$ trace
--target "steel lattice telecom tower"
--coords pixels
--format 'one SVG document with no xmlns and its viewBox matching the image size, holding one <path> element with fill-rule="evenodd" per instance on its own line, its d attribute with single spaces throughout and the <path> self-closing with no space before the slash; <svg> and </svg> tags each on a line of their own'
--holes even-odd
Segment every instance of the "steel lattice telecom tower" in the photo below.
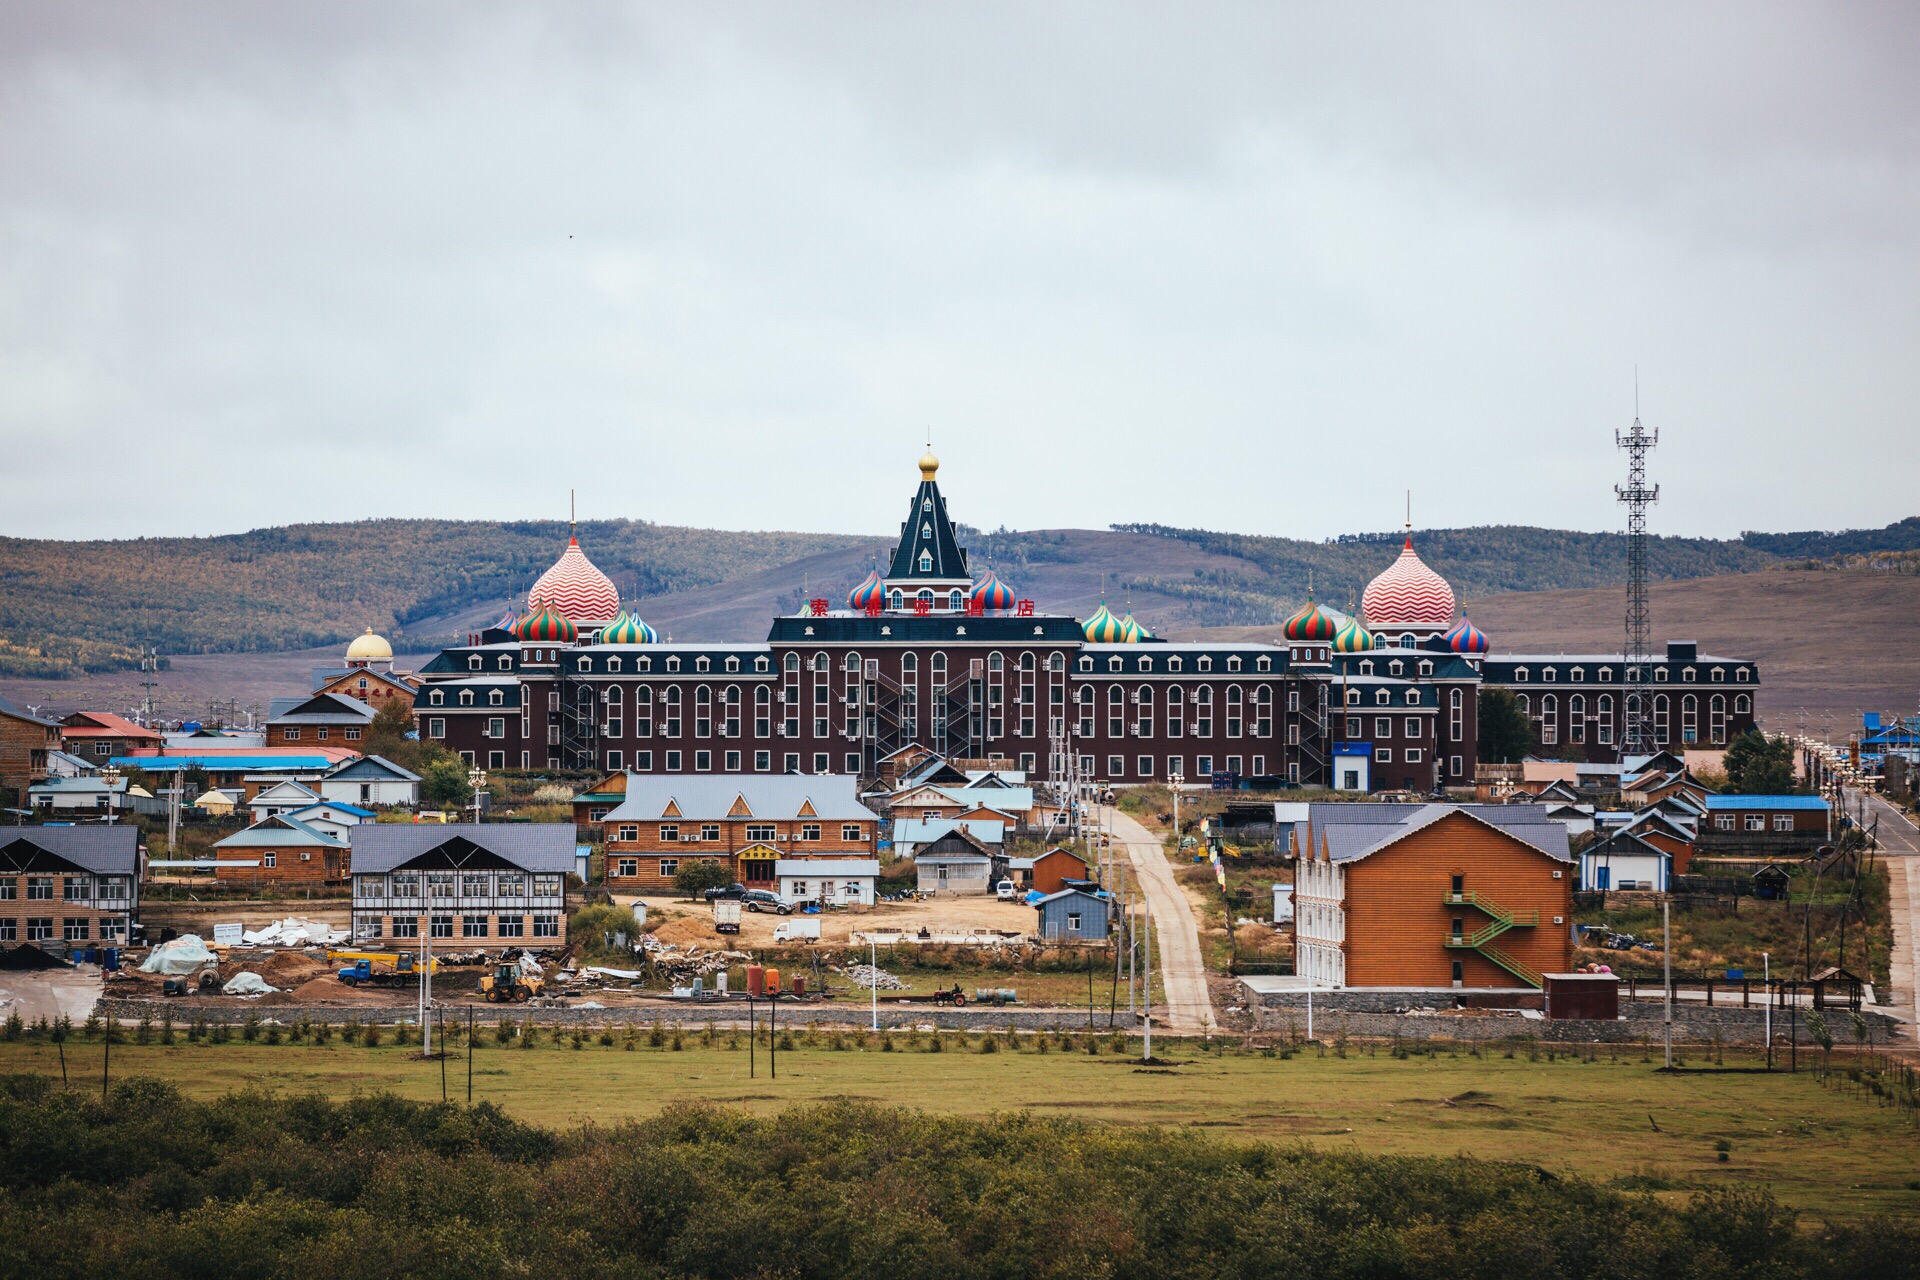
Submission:
<svg viewBox="0 0 1920 1280">
<path fill-rule="evenodd" d="M 1616 487 L 1617 500 L 1628 508 L 1628 587 L 1623 658 L 1626 670 L 1621 748 L 1623 755 L 1649 754 L 1657 748 L 1649 722 L 1651 670 L 1647 551 L 1647 508 L 1659 498 L 1659 485 L 1649 487 L 1646 480 L 1646 454 L 1659 442 L 1657 429 L 1650 433 L 1643 428 L 1636 403 L 1636 415 L 1629 433 L 1616 432 L 1616 447 L 1626 450 L 1629 461 L 1628 484 Z"/>
</svg>

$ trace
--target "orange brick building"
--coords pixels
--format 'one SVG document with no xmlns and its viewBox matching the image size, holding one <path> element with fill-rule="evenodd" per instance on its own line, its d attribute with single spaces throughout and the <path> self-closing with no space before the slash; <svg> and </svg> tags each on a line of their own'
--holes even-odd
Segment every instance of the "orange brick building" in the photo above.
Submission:
<svg viewBox="0 0 1920 1280">
<path fill-rule="evenodd" d="M 1572 965 L 1572 895 L 1576 874 L 1564 824 L 1544 818 L 1537 806 L 1315 803 L 1297 835 L 1302 856 L 1296 874 L 1296 971 L 1320 985 L 1357 988 L 1538 988 L 1543 973 L 1567 971 Z"/>
<path fill-rule="evenodd" d="M 608 889 L 616 893 L 671 892 L 676 874 L 690 861 L 705 859 L 720 863 L 736 880 L 750 887 L 775 888 L 777 862 L 818 858 L 874 858 L 879 818 L 858 800 L 856 778 L 842 775 L 714 776 L 628 774 L 623 801 L 603 818 Z"/>
</svg>

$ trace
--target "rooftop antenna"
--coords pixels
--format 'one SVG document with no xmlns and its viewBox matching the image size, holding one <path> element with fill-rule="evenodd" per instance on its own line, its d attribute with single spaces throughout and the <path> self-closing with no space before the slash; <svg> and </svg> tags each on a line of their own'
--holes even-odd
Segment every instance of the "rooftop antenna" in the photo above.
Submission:
<svg viewBox="0 0 1920 1280">
<path fill-rule="evenodd" d="M 574 540 L 577 536 L 575 490 L 569 489 L 569 519 L 570 541 Z"/>
<path fill-rule="evenodd" d="M 1623 657 L 1626 668 L 1622 753 L 1633 755 L 1649 754 L 1654 748 L 1650 718 L 1650 619 L 1647 550 L 1647 509 L 1659 499 L 1659 486 L 1646 483 L 1646 460 L 1648 452 L 1658 444 L 1658 431 L 1645 431 L 1640 418 L 1637 365 L 1634 372 L 1635 414 L 1630 432 L 1616 432 L 1616 447 L 1626 451 L 1628 458 L 1628 483 L 1616 488 L 1616 497 L 1628 510 L 1628 576 Z"/>
</svg>

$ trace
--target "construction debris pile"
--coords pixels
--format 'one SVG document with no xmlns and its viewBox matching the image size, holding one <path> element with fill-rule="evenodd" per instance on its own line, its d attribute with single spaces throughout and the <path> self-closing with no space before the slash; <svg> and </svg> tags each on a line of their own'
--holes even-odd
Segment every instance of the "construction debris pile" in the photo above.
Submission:
<svg viewBox="0 0 1920 1280">
<path fill-rule="evenodd" d="M 752 957 L 747 952 L 732 950 L 708 950 L 692 945 L 683 947 L 661 942 L 651 935 L 643 934 L 638 945 L 649 962 L 664 976 L 676 979 L 710 976 L 725 971 L 734 965 L 747 963 Z"/>
<path fill-rule="evenodd" d="M 874 988 L 881 990 L 905 990 L 910 985 L 884 970 L 864 964 L 856 964 L 835 971 L 843 973 L 855 986 L 863 990 Z"/>
<path fill-rule="evenodd" d="M 337 944 L 347 940 L 348 934 L 321 921 L 296 917 L 288 917 L 255 931 L 245 931 L 242 935 L 242 946 L 299 947 Z"/>
</svg>

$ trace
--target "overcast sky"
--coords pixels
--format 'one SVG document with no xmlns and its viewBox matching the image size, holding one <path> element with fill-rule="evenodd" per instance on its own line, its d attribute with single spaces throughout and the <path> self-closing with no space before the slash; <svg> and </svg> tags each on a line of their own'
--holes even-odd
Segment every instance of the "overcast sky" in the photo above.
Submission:
<svg viewBox="0 0 1920 1280">
<path fill-rule="evenodd" d="M 1644 419 L 1659 428 L 1657 532 L 1706 533 L 1877 525 L 1913 513 L 1920 343 L 1920 10 L 1901 5 L 830 5 L 97 5 L 15 2 L 0 23 L 0 534 L 71 537 L 210 532 L 364 516 L 563 517 L 574 486 L 581 514 L 722 527 L 884 532 L 897 525 L 929 430 L 956 517 L 1026 528 L 1143 520 L 1304 537 L 1396 527 L 1410 486 L 1416 524 L 1620 527 L 1612 433 L 1632 421 L 1637 363 Z"/>
</svg>

